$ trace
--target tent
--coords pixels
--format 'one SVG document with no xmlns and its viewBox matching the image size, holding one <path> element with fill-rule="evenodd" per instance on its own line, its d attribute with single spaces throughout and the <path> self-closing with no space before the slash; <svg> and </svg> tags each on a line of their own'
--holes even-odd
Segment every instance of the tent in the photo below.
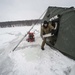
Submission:
<svg viewBox="0 0 75 75">
<path fill-rule="evenodd" d="M 48 7 L 47 11 L 42 20 L 43 23 L 44 20 L 51 21 L 52 24 L 56 22 L 58 26 L 57 28 L 56 37 L 56 41 L 53 47 L 57 49 L 63 53 L 69 56 L 70 56 L 70 57 L 75 59 L 75 8 L 73 7 L 66 8 L 60 7 Z M 50 45 L 50 43 L 48 40 L 47 43 L 48 44 Z"/>
</svg>

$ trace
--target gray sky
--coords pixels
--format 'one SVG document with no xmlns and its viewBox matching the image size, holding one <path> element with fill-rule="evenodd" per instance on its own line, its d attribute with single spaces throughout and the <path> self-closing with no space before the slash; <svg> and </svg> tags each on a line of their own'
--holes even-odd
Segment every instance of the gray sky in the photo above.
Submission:
<svg viewBox="0 0 75 75">
<path fill-rule="evenodd" d="M 7 21 L 23 20 L 38 19 L 42 14 L 48 7 L 49 6 L 56 6 L 65 7 L 69 7 L 74 6 L 75 8 L 75 0 L 0 0 L 0 22 Z"/>
</svg>

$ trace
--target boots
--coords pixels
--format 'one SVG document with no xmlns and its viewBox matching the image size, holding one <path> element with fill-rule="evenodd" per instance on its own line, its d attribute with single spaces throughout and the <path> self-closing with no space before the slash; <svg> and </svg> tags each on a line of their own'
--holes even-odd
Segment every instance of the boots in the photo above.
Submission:
<svg viewBox="0 0 75 75">
<path fill-rule="evenodd" d="M 42 47 L 41 48 L 42 50 L 46 50 Z"/>
</svg>

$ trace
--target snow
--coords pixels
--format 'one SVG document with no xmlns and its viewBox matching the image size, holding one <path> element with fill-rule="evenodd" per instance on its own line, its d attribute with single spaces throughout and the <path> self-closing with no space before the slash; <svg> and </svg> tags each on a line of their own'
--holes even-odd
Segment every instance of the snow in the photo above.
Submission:
<svg viewBox="0 0 75 75">
<path fill-rule="evenodd" d="M 70 75 L 75 75 L 75 66 L 73 66 L 72 71 L 71 69 Z"/>
<path fill-rule="evenodd" d="M 35 34 L 34 33 L 35 37 L 35 42 L 28 42 L 26 41 L 27 37 L 25 37 L 23 41 L 20 44 L 15 50 L 16 51 L 12 51 L 14 48 L 27 32 L 31 27 L 31 26 L 16 27 L 6 28 L 0 28 L 0 75 L 69 75 L 71 71 L 71 70 L 75 64 L 75 61 L 65 56 L 57 50 L 54 50 L 49 47 L 50 46 L 45 45 L 45 49 L 43 52 L 40 47 L 41 45 L 42 40 L 40 36 L 40 25 L 36 25 L 36 27 L 35 25 L 31 32 L 34 32 Z"/>
</svg>

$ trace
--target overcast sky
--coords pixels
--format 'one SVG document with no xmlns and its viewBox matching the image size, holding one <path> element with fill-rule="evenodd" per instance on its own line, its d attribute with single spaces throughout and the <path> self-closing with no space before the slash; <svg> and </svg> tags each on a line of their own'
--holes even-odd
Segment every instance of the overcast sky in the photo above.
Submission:
<svg viewBox="0 0 75 75">
<path fill-rule="evenodd" d="M 49 6 L 56 6 L 65 7 L 69 7 L 74 6 L 75 8 L 75 0 L 0 0 L 0 22 L 7 21 L 23 20 L 38 19 L 48 7 Z"/>
</svg>

